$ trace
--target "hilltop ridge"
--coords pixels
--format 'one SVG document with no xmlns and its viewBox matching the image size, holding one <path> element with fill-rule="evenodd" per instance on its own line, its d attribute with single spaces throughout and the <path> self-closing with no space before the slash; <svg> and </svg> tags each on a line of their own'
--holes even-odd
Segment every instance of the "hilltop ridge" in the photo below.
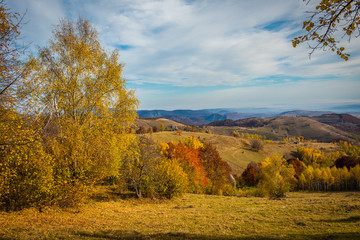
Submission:
<svg viewBox="0 0 360 240">
<path fill-rule="evenodd" d="M 250 118 L 234 120 L 230 119 L 220 120 L 214 121 L 208 124 L 204 124 L 202 128 L 206 127 L 211 132 L 221 135 L 231 136 L 234 132 L 256 134 L 264 136 L 268 139 L 273 140 L 281 140 L 288 137 L 299 137 L 301 136 L 309 140 L 316 140 L 320 142 L 329 142 L 343 140 L 354 142 L 358 142 L 360 131 L 360 119 L 348 114 L 336 114 L 332 113 L 314 117 L 291 117 L 283 116 L 263 118 Z M 158 130 L 161 124 L 171 130 L 189 128 L 189 125 L 180 121 L 172 120 L 164 118 L 141 118 L 137 120 L 137 125 L 149 129 L 155 126 Z M 199 126 L 195 126 L 195 128 L 199 128 Z"/>
</svg>

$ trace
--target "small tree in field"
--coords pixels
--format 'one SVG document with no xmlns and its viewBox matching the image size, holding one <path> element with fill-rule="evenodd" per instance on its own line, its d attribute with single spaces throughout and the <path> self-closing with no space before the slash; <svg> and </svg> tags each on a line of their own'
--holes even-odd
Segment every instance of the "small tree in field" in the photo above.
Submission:
<svg viewBox="0 0 360 240">
<path fill-rule="evenodd" d="M 189 191 L 193 193 L 203 193 L 208 183 L 208 179 L 206 175 L 206 171 L 203 163 L 200 157 L 200 150 L 203 146 L 203 143 L 193 136 L 192 137 L 185 139 L 180 140 L 180 142 L 176 143 L 175 142 L 163 143 L 160 144 L 160 151 L 161 155 L 168 159 L 175 160 L 179 163 L 183 170 L 188 176 L 189 187 Z"/>
<path fill-rule="evenodd" d="M 134 191 L 139 198 L 146 197 L 162 197 L 171 198 L 182 194 L 188 190 L 188 177 L 176 160 L 166 158 L 160 155 L 158 148 L 151 138 L 142 135 L 138 137 L 137 142 L 133 147 L 132 152 L 129 152 L 127 157 L 123 160 L 120 170 L 120 175 L 124 182 L 127 183 L 127 188 Z"/>
<path fill-rule="evenodd" d="M 256 186 L 259 180 L 258 176 L 260 169 L 261 164 L 253 161 L 251 161 L 247 166 L 247 167 L 244 171 L 241 176 L 246 186 Z"/>
<path fill-rule="evenodd" d="M 260 181 L 257 187 L 262 189 L 269 195 L 273 197 L 284 197 L 286 193 L 292 189 L 296 182 L 294 169 L 291 165 L 289 166 L 285 159 L 279 156 L 275 155 L 267 158 L 261 163 L 260 174 Z"/>
<path fill-rule="evenodd" d="M 153 171 L 155 171 L 155 167 L 160 157 L 156 149 L 155 143 L 149 138 L 145 136 L 139 136 L 135 145 L 133 145 L 133 149 L 122 163 L 122 166 L 120 170 L 120 174 L 126 183 L 127 181 L 130 188 L 134 189 L 137 197 L 141 198 L 143 195 L 143 191 L 145 183 L 148 179 L 148 178 L 154 174 Z"/>
<path fill-rule="evenodd" d="M 152 175 L 149 175 L 145 182 L 143 186 L 143 190 L 144 196 L 149 197 L 165 197 L 170 199 L 176 196 L 179 196 L 188 191 L 189 182 L 188 179 L 188 175 L 184 171 L 177 160 L 171 159 L 161 158 L 156 163 L 152 172 Z"/>
<path fill-rule="evenodd" d="M 221 158 L 219 153 L 215 147 L 210 143 L 204 143 L 202 148 L 200 148 L 200 158 L 203 163 L 204 168 L 207 174 L 206 174 L 208 179 L 208 183 L 206 187 L 206 192 L 210 194 L 227 195 L 231 195 L 232 187 L 231 183 L 228 179 L 231 173 L 231 169 L 229 165 Z"/>
<path fill-rule="evenodd" d="M 263 148 L 263 144 L 261 140 L 257 139 L 251 139 L 250 141 L 251 149 L 257 152 L 261 151 Z"/>
</svg>

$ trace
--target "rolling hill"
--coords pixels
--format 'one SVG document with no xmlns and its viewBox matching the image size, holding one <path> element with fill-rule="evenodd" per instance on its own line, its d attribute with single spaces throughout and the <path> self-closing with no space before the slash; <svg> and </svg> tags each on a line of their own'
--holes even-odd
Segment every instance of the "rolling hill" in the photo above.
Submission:
<svg viewBox="0 0 360 240">
<path fill-rule="evenodd" d="M 344 131 L 335 127 L 308 117 L 275 117 L 271 118 L 253 118 L 233 121 L 235 120 L 228 119 L 214 122 L 205 127 L 211 133 L 199 132 L 190 132 L 182 131 L 181 136 L 173 131 L 168 131 L 152 133 L 150 136 L 158 143 L 163 142 L 177 141 L 182 138 L 193 136 L 211 143 L 217 148 L 221 156 L 230 166 L 234 174 L 240 175 L 246 167 L 249 162 L 253 161 L 260 162 L 265 158 L 274 154 L 287 155 L 294 151 L 300 146 L 315 148 L 326 152 L 337 151 L 339 150 L 337 145 L 330 143 L 331 141 L 341 139 L 351 141 L 355 141 L 355 135 Z M 138 126 L 142 126 L 146 129 L 154 127 L 160 128 L 160 124 L 163 124 L 168 130 L 185 129 L 187 125 L 163 118 L 151 118 L 143 119 L 141 118 L 136 120 Z M 234 131 L 241 133 L 257 134 L 266 136 L 266 139 L 277 140 L 279 141 L 267 141 L 262 151 L 258 152 L 251 150 L 248 139 L 239 137 L 231 136 Z M 338 123 L 342 121 L 343 123 L 354 122 L 351 124 L 357 124 L 358 119 L 343 115 L 340 121 L 340 116 L 330 115 L 332 116 L 324 115 L 320 119 L 329 123 Z M 299 143 L 294 140 L 285 142 L 281 140 L 292 136 L 302 136 L 309 140 L 316 140 L 319 142 L 311 142 Z"/>
<path fill-rule="evenodd" d="M 324 115 L 313 117 L 313 119 L 319 121 L 319 122 L 327 124 L 344 131 L 356 134 L 360 134 L 360 119 L 352 115 L 348 114 L 324 114 Z"/>
<path fill-rule="evenodd" d="M 279 117 L 272 120 L 267 126 L 268 127 L 272 128 L 272 130 L 276 132 L 277 129 L 285 131 L 288 135 L 297 137 L 302 136 L 306 139 L 312 140 L 313 139 L 322 142 L 330 142 L 334 140 L 342 139 L 343 140 L 351 141 L 355 138 L 352 134 L 348 133 L 329 125 L 322 123 L 310 118 L 306 117 Z"/>
<path fill-rule="evenodd" d="M 136 118 L 135 124 L 139 127 L 143 127 L 146 129 L 152 128 L 155 127 L 159 129 L 160 129 L 160 125 L 163 124 L 165 128 L 172 129 L 181 128 L 185 127 L 185 125 L 181 123 L 167 119 L 163 118 L 138 118 L 137 120 Z"/>
<path fill-rule="evenodd" d="M 356 132 L 352 131 L 348 132 L 345 128 L 336 127 L 335 123 L 331 125 L 321 122 L 316 119 L 307 117 L 277 117 L 273 118 L 253 118 L 238 120 L 235 121 L 230 119 L 220 121 L 216 121 L 209 124 L 211 130 L 215 133 L 229 135 L 235 130 L 242 132 L 252 133 L 261 135 L 265 135 L 268 139 L 279 140 L 291 136 L 297 137 L 302 136 L 306 139 L 311 140 L 315 140 L 323 142 L 330 142 L 334 140 L 341 140 L 353 141 L 356 137 Z M 227 127 L 228 131 L 224 131 L 225 127 Z M 353 121 L 358 118 L 352 117 Z M 350 125 L 355 128 L 355 124 Z M 321 118 L 325 121 L 325 117 Z M 351 123 L 343 123 L 347 125 Z M 217 128 L 221 126 L 222 128 Z"/>
</svg>

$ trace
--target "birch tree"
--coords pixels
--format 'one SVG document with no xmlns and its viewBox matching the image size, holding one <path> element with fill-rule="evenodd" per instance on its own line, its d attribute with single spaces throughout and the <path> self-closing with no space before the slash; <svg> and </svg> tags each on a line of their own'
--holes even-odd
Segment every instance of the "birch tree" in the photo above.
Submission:
<svg viewBox="0 0 360 240">
<path fill-rule="evenodd" d="M 360 34 L 360 0 L 321 0 L 316 6 L 314 10 L 307 12 L 308 16 L 307 20 L 303 22 L 303 29 L 305 30 L 305 34 L 294 38 L 292 42 L 294 47 L 298 46 L 301 43 L 307 43 L 311 50 L 310 55 L 317 50 L 330 50 L 334 52 L 343 59 L 347 61 L 350 55 L 342 45 L 341 47 L 341 43 L 344 39 L 350 41 L 353 37 L 357 38 Z M 304 2 L 308 3 L 312 0 L 303 0 Z"/>
<path fill-rule="evenodd" d="M 47 147 L 55 159 L 55 174 L 65 182 L 83 182 L 93 182 L 115 172 L 114 168 L 119 165 L 116 161 L 120 161 L 121 151 L 126 151 L 127 138 L 131 139 L 128 133 L 137 115 L 135 111 L 138 103 L 133 91 L 126 90 L 126 81 L 122 76 L 123 65 L 119 61 L 119 51 L 106 51 L 100 44 L 97 31 L 88 21 L 80 17 L 76 22 L 64 19 L 54 28 L 52 37 L 49 42 L 49 46 L 40 48 L 36 56 L 31 56 L 28 65 L 31 71 L 24 83 L 19 90 L 19 94 L 26 103 L 26 111 L 32 114 L 34 119 L 40 120 L 45 136 Z"/>
</svg>

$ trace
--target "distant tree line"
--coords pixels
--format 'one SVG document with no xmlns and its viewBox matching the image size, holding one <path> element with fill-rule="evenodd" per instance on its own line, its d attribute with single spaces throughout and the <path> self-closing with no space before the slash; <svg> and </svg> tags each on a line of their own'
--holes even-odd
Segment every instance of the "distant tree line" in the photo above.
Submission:
<svg viewBox="0 0 360 240">
<path fill-rule="evenodd" d="M 139 125 L 141 126 L 134 126 L 131 131 L 137 134 L 142 134 L 159 132 L 168 131 L 177 131 L 179 130 L 189 132 L 196 132 L 207 133 L 211 134 L 211 130 L 205 126 L 200 127 L 200 126 L 187 125 L 181 126 L 174 126 L 172 125 L 166 126 L 162 123 L 158 126 L 154 126 L 146 128 L 146 127 Z"/>
<path fill-rule="evenodd" d="M 298 148 L 295 154 L 296 158 L 287 160 L 280 156 L 274 156 L 267 158 L 261 163 L 250 162 L 240 177 L 238 177 L 238 183 L 239 187 L 256 187 L 252 192 L 256 195 L 263 196 L 267 195 L 275 197 L 283 197 L 289 190 L 328 191 L 360 190 L 360 160 L 359 155 L 360 147 L 347 142 L 340 142 L 339 145 L 343 151 L 339 152 L 333 152 L 326 154 L 316 149 L 302 147 Z"/>
</svg>

